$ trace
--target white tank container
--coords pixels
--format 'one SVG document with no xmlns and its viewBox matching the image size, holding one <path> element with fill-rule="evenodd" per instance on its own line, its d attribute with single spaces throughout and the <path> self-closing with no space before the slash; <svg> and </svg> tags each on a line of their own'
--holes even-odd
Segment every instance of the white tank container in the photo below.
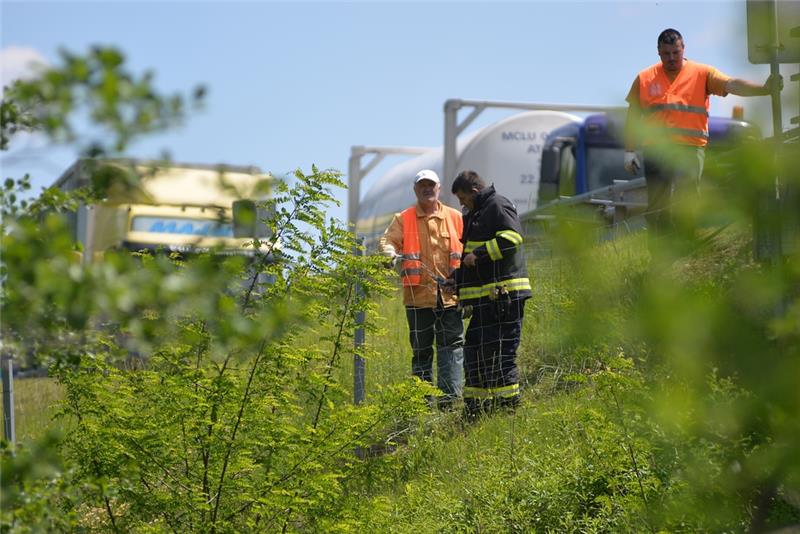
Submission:
<svg viewBox="0 0 800 534">
<path fill-rule="evenodd" d="M 574 115 L 555 111 L 530 111 L 511 116 L 462 137 L 457 140 L 457 173 L 463 170 L 474 170 L 489 184 L 494 183 L 498 193 L 512 200 L 520 214 L 536 208 L 542 148 L 545 139 L 552 130 L 570 122 L 580 122 L 580 118 Z M 395 214 L 417 202 L 413 190 L 413 178 L 421 169 L 432 169 L 441 176 L 443 169 L 443 148 L 437 148 L 419 156 L 405 161 L 390 169 L 369 188 L 360 202 L 356 227 L 357 232 L 365 236 L 365 243 L 368 248 L 373 248 Z"/>
</svg>

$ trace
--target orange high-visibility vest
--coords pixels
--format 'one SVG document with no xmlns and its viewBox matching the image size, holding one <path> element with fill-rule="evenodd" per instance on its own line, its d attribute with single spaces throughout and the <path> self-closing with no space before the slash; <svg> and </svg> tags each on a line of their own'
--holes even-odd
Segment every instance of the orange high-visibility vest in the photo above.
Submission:
<svg viewBox="0 0 800 534">
<path fill-rule="evenodd" d="M 639 72 L 639 100 L 642 111 L 650 125 L 666 131 L 672 141 L 680 144 L 704 147 L 708 141 L 708 120 L 709 98 L 706 87 L 710 66 L 686 60 L 676 78 L 671 82 L 667 76 L 661 62 Z M 644 145 L 652 144 L 654 140 L 645 138 Z"/>
<path fill-rule="evenodd" d="M 415 286 L 420 284 L 423 265 L 421 259 L 421 249 L 417 225 L 416 205 L 402 211 L 403 229 L 403 259 L 401 267 L 401 277 L 403 286 Z M 459 267 L 462 249 L 461 237 L 463 228 L 463 220 L 461 214 L 455 210 L 442 205 L 445 212 L 445 222 L 448 228 L 450 239 L 449 245 L 450 249 L 449 264 L 451 271 Z M 436 266 L 428 266 L 431 271 Z"/>
</svg>

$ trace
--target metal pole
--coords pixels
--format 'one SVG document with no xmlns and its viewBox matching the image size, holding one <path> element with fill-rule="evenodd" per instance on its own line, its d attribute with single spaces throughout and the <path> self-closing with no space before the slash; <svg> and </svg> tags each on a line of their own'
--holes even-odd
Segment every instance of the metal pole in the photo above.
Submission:
<svg viewBox="0 0 800 534">
<path fill-rule="evenodd" d="M 365 342 L 365 331 L 363 326 L 365 321 L 365 311 L 357 311 L 355 318 L 356 327 L 354 335 L 354 404 L 357 405 L 362 403 L 365 399 L 365 360 L 362 355 Z M 355 286 L 356 296 L 356 300 L 359 301 L 364 298 L 364 293 L 360 281 L 357 281 Z M 363 246 L 364 236 L 359 236 L 358 241 L 361 246 L 356 250 L 356 254 L 360 256 L 364 254 Z"/>
<path fill-rule="evenodd" d="M 773 41 L 772 44 L 772 56 L 770 66 L 770 72 L 771 76 L 776 77 L 780 75 L 779 53 L 782 46 L 779 39 L 778 32 L 778 10 L 777 1 L 773 0 L 772 5 L 772 14 L 771 21 Z M 773 86 L 771 93 L 772 106 L 773 128 L 773 137 L 776 141 L 776 146 L 781 144 L 783 131 L 782 124 L 781 92 L 779 87 Z M 780 185 L 776 178 L 776 187 Z M 779 199 L 779 191 L 776 190 L 776 194 Z"/>
<path fill-rule="evenodd" d="M 769 221 L 769 231 L 770 235 L 769 242 L 771 261 L 775 262 L 779 261 L 782 254 L 782 241 L 781 237 L 782 223 L 781 198 L 781 180 L 776 170 L 774 181 L 774 196 L 769 201 L 768 213 L 766 215 Z M 773 158 L 776 163 L 776 169 L 780 169 L 780 164 L 783 139 L 781 96 L 780 86 L 773 86 L 771 94 L 774 150 Z M 777 1 L 773 0 L 771 21 L 773 41 L 772 46 L 772 56 L 770 64 L 770 75 L 774 77 L 780 76 L 779 52 L 781 47 L 778 34 L 778 12 Z"/>
<path fill-rule="evenodd" d="M 13 377 L 13 357 L 9 354 L 2 352 L 2 345 L 0 344 L 0 374 L 2 374 L 3 400 L 4 437 L 8 443 L 12 444 L 12 447 L 16 442 L 14 408 Z"/>
<path fill-rule="evenodd" d="M 526 110 L 559 111 L 568 112 L 602 112 L 620 110 L 626 109 L 621 106 L 587 105 L 581 104 L 562 104 L 502 101 L 482 100 L 473 100 L 453 99 L 452 102 L 457 103 L 459 108 L 467 106 L 485 108 L 500 108 Z"/>
<path fill-rule="evenodd" d="M 779 261 L 782 254 L 782 224 L 783 214 L 782 210 L 781 179 L 777 171 L 780 167 L 781 154 L 783 142 L 782 127 L 782 113 L 780 95 L 780 90 L 775 86 L 771 92 L 773 123 L 773 137 L 774 149 L 773 158 L 776 163 L 776 173 L 774 179 L 774 190 L 772 194 L 764 193 L 768 195 L 765 201 L 764 213 L 761 214 L 766 220 L 766 229 L 769 235 L 766 246 L 769 261 L 774 262 Z M 778 52 L 776 47 L 773 60 L 770 65 L 771 76 L 779 76 L 779 65 L 776 58 Z"/>
<path fill-rule="evenodd" d="M 360 195 L 360 182 L 362 177 L 361 173 L 360 162 L 363 152 L 363 146 L 351 146 L 351 155 L 349 159 L 348 180 L 348 222 L 354 232 L 357 219 Z"/>
<path fill-rule="evenodd" d="M 781 95 L 780 88 L 776 86 L 772 90 L 771 96 L 772 104 L 773 132 L 776 143 L 781 144 L 782 142 L 782 134 L 783 130 L 782 123 L 782 116 Z M 770 65 L 770 75 L 776 77 L 780 75 L 779 63 L 775 58 Z"/>
<path fill-rule="evenodd" d="M 456 160 L 457 156 L 456 139 L 458 134 L 457 113 L 461 106 L 461 100 L 452 99 L 446 101 L 444 108 L 445 116 L 444 135 L 443 158 L 443 173 L 440 197 L 444 204 L 452 206 L 458 206 L 458 202 L 454 202 L 454 198 L 451 192 L 451 188 L 455 177 L 456 169 Z"/>
</svg>

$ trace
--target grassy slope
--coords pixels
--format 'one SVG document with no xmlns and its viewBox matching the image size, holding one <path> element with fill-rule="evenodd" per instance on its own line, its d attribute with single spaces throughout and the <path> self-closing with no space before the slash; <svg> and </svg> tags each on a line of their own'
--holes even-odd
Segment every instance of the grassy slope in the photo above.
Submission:
<svg viewBox="0 0 800 534">
<path fill-rule="evenodd" d="M 687 440 L 685 450 L 666 440 L 663 429 L 648 416 L 645 400 L 659 372 L 650 368 L 648 347 L 641 342 L 642 332 L 631 326 L 631 316 L 641 312 L 637 300 L 654 276 L 649 263 L 644 234 L 639 234 L 594 248 L 590 255 L 567 261 L 554 254 L 531 263 L 534 297 L 528 302 L 519 361 L 523 373 L 524 401 L 515 414 L 497 415 L 464 427 L 457 413 L 432 415 L 399 440 L 405 444 L 372 464 L 366 479 L 355 480 L 348 487 L 354 514 L 338 525 L 341 531 L 390 532 L 636 532 L 652 530 L 691 531 L 747 526 L 747 517 L 740 509 L 728 510 L 724 518 L 692 509 L 686 479 L 672 476 L 681 466 L 703 461 L 714 467 L 726 451 L 698 440 Z M 375 303 L 383 318 L 380 331 L 368 333 L 367 394 L 379 395 L 383 386 L 409 377 L 410 353 L 403 310 L 399 297 L 387 297 Z M 682 284 L 713 287 L 751 267 L 747 235 L 731 231 L 719 235 L 705 248 L 671 265 L 667 276 Z M 47 405 L 59 394 L 51 382 L 17 382 L 18 414 L 41 412 L 37 417 L 18 415 L 27 429 L 18 431 L 20 437 L 31 435 L 48 424 Z M 345 358 L 341 377 L 345 383 L 352 380 L 351 358 Z"/>
<path fill-rule="evenodd" d="M 630 317 L 641 312 L 639 297 L 664 276 L 679 284 L 711 289 L 750 267 L 750 241 L 746 232 L 728 230 L 714 237 L 704 247 L 670 265 L 666 272 L 653 272 L 643 233 L 594 248 L 589 256 L 566 261 L 552 256 L 532 262 L 531 272 L 536 291 L 527 308 L 519 362 L 525 379 L 524 402 L 515 414 L 493 416 L 463 429 L 456 417 L 436 415 L 401 454 L 404 468 L 368 501 L 367 530 L 379 532 L 593 532 L 690 531 L 747 526 L 747 511 L 724 503 L 714 512 L 695 505 L 682 470 L 704 461 L 698 473 L 713 473 L 710 494 L 726 483 L 724 477 L 717 480 L 717 465 L 731 451 L 703 439 L 676 445 L 665 437 L 664 427 L 650 416 L 648 401 L 665 376 L 642 339 L 641 326 Z"/>
<path fill-rule="evenodd" d="M 532 262 L 530 269 L 535 295 L 527 304 L 522 345 L 518 360 L 523 374 L 524 402 L 514 415 L 495 416 L 463 429 L 457 416 L 433 416 L 426 429 L 406 448 L 402 475 L 373 500 L 369 530 L 401 532 L 504 532 L 556 527 L 562 531 L 589 531 L 595 522 L 606 527 L 614 523 L 614 507 L 637 504 L 601 499 L 611 486 L 635 495 L 632 475 L 618 472 L 618 464 L 627 465 L 626 450 L 618 446 L 621 429 L 607 428 L 598 433 L 598 419 L 606 419 L 602 403 L 590 388 L 566 392 L 564 377 L 593 371 L 602 366 L 605 357 L 576 342 L 584 336 L 573 315 L 585 297 L 574 283 L 574 267 L 552 256 Z M 643 239 L 636 237 L 623 244 L 611 244 L 596 251 L 607 266 L 601 270 L 595 262 L 590 284 L 620 286 L 619 273 L 644 269 Z M 604 322 L 613 322 L 618 309 L 605 311 Z M 391 314 L 388 324 L 402 321 L 400 314 Z M 387 345 L 376 339 L 377 346 Z"/>
</svg>

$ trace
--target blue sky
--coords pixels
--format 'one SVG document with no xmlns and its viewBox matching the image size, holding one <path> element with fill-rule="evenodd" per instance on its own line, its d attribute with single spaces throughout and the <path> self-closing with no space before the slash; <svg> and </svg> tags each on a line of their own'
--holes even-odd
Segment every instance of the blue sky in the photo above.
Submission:
<svg viewBox="0 0 800 534">
<path fill-rule="evenodd" d="M 493 3 L 463 2 L 185 2 L 52 2 L 3 0 L 0 8 L 3 84 L 21 72 L 25 59 L 34 56 L 54 63 L 59 46 L 80 53 L 93 44 L 115 45 L 125 53 L 133 71 L 154 70 L 156 86 L 165 92 L 186 91 L 201 83 L 209 88 L 205 109 L 192 116 L 184 126 L 132 146 L 130 157 L 154 157 L 167 148 L 175 161 L 253 165 L 278 175 L 315 165 L 346 172 L 351 145 L 441 146 L 443 142 L 443 103 L 449 98 L 567 104 L 620 105 L 637 71 L 657 61 L 655 38 L 663 28 L 676 27 L 685 36 L 687 57 L 713 65 L 729 75 L 763 82 L 770 67 L 747 63 L 746 1 L 533 2 Z M 3 178 L 32 172 L 35 188 L 52 183 L 77 155 L 68 147 L 42 147 L 40 140 L 25 138 L 3 156 Z M 733 105 L 744 104 L 746 116 L 770 133 L 769 98 L 740 99 L 712 97 L 712 114 L 729 115 Z M 485 112 L 472 126 L 478 128 L 514 112 Z M 365 187 L 402 158 L 390 158 L 369 175 Z M 347 191 L 341 191 L 342 207 L 330 213 L 344 221 Z M 787 102 L 786 116 L 798 114 L 796 93 Z M 783 66 L 787 88 L 796 66 Z"/>
</svg>

